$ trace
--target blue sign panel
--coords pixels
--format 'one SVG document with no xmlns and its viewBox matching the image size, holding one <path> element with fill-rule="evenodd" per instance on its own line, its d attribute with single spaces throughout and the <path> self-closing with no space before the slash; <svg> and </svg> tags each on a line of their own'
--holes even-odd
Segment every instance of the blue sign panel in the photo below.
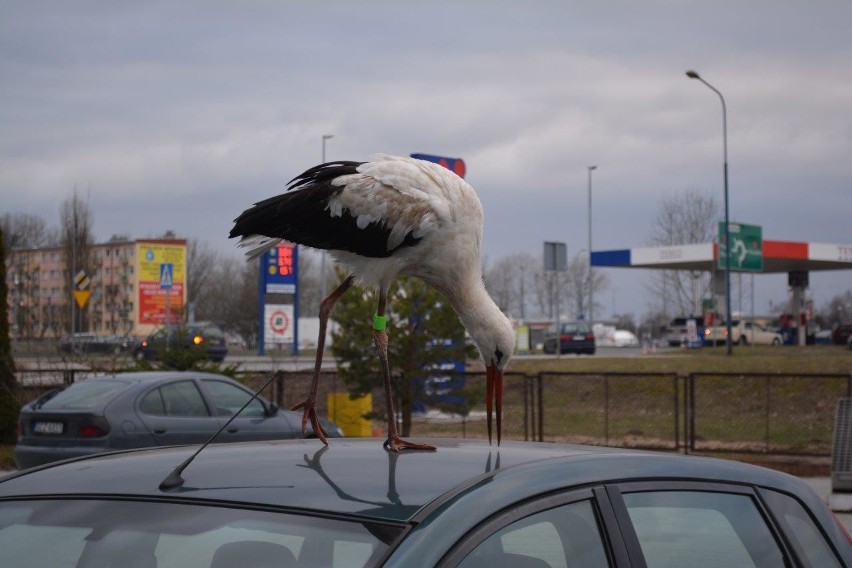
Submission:
<svg viewBox="0 0 852 568">
<path fill-rule="evenodd" d="M 419 159 L 436 163 L 454 172 L 460 177 L 464 178 L 466 171 L 466 166 L 464 162 L 461 158 L 452 158 L 425 154 L 417 153 L 411 154 L 411 158 Z"/>
<path fill-rule="evenodd" d="M 160 289 L 168 290 L 172 288 L 173 280 L 173 263 L 160 263 Z"/>
</svg>

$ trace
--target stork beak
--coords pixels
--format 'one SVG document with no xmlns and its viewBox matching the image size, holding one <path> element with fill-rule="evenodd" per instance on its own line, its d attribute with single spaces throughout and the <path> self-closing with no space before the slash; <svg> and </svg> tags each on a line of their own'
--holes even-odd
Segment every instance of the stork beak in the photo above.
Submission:
<svg viewBox="0 0 852 568">
<path fill-rule="evenodd" d="M 492 411 L 496 408 L 497 445 L 499 446 L 501 441 L 502 423 L 503 391 L 503 372 L 494 365 L 487 365 L 486 401 L 487 417 L 487 427 L 489 442 L 490 445 L 492 441 Z"/>
</svg>

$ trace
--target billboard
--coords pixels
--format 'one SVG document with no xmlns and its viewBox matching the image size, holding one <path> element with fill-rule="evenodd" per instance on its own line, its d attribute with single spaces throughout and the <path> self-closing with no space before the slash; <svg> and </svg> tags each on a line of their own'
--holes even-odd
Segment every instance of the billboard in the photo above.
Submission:
<svg viewBox="0 0 852 568">
<path fill-rule="evenodd" d="M 168 309 L 170 324 L 184 321 L 184 309 L 186 301 L 186 243 L 182 240 L 140 240 L 136 242 L 136 272 L 138 280 L 137 315 L 137 324 L 162 325 L 167 321 L 166 314 Z"/>
</svg>

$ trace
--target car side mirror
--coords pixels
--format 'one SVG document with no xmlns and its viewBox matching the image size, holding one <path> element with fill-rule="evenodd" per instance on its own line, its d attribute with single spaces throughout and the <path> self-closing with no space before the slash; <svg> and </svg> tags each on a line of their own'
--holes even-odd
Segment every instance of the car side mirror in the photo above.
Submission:
<svg viewBox="0 0 852 568">
<path fill-rule="evenodd" d="M 274 403 L 270 403 L 268 407 L 267 408 L 267 413 L 266 411 L 267 416 L 271 417 L 277 415 L 279 411 L 279 407 Z"/>
</svg>

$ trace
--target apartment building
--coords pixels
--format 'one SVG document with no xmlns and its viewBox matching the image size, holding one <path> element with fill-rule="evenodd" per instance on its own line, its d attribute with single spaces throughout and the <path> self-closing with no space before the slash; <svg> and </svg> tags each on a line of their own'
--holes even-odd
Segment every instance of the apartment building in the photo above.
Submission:
<svg viewBox="0 0 852 568">
<path fill-rule="evenodd" d="M 11 334 L 16 339 L 58 338 L 73 330 L 77 332 L 91 332 L 106 335 L 129 335 L 143 337 L 168 320 L 173 323 L 184 321 L 186 301 L 186 241 L 181 239 L 143 239 L 131 240 L 114 238 L 107 242 L 90 245 L 81 266 L 69 267 L 67 251 L 62 247 L 31 249 L 14 249 L 7 252 L 6 273 Z"/>
</svg>

